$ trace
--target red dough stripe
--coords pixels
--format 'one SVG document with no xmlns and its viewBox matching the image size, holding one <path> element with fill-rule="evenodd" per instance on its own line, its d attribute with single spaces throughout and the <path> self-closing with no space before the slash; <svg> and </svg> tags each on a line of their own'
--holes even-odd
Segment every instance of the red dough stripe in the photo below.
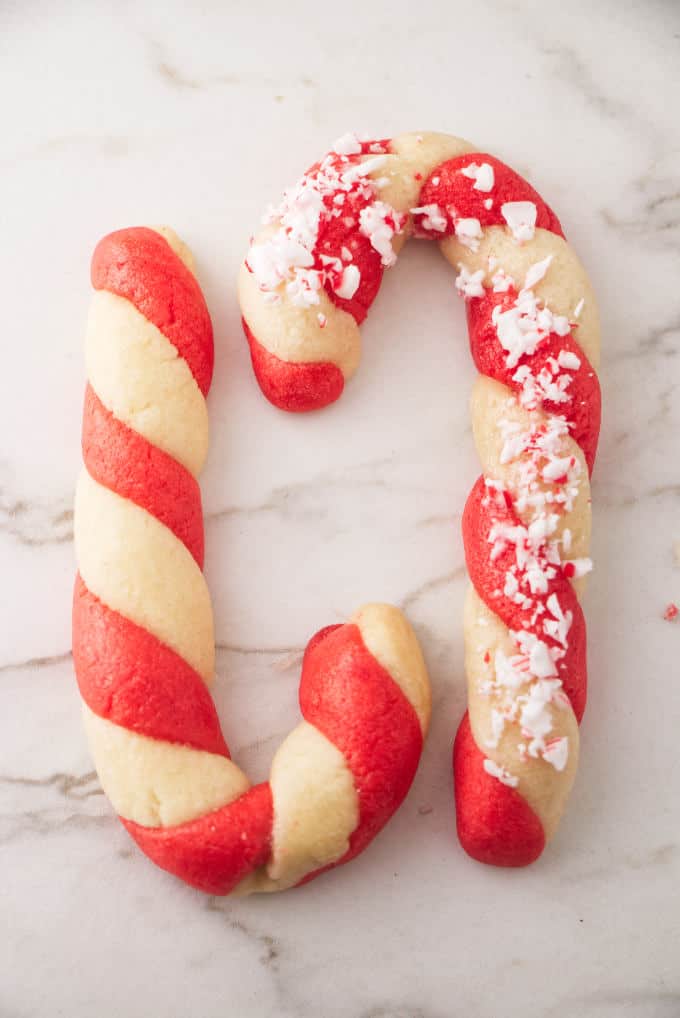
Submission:
<svg viewBox="0 0 680 1018">
<path fill-rule="evenodd" d="M 101 717 L 141 735 L 188 746 L 229 757 L 229 750 L 221 732 L 218 716 L 210 693 L 198 674 L 178 655 L 149 632 L 103 604 L 88 588 L 78 574 L 75 585 L 73 604 L 73 658 L 81 695 L 92 711 Z"/>
<path fill-rule="evenodd" d="M 131 302 L 143 316 L 153 323 L 175 347 L 180 355 L 187 363 L 203 395 L 207 394 L 211 382 L 214 359 L 212 325 L 203 295 L 194 276 L 162 236 L 154 230 L 144 227 L 134 227 L 113 232 L 100 241 L 94 251 L 91 267 L 91 280 L 95 289 L 109 291 Z"/>
<path fill-rule="evenodd" d="M 444 162 L 436 167 L 425 181 L 418 200 L 419 206 L 435 204 L 448 213 L 446 233 L 429 232 L 429 235 L 439 238 L 454 233 L 454 219 L 476 218 L 482 227 L 494 225 L 507 226 L 501 210 L 504 203 L 525 201 L 535 203 L 537 212 L 536 227 L 545 229 L 560 236 L 564 236 L 559 219 L 534 188 L 521 176 L 501 161 L 486 153 L 469 153 Z M 476 189 L 472 179 L 460 172 L 472 163 L 489 163 L 494 171 L 494 184 L 491 193 Z M 487 210 L 485 203 L 491 196 L 493 200 L 491 208 Z"/>
<path fill-rule="evenodd" d="M 260 344 L 243 318 L 242 323 L 249 344 L 253 369 L 263 394 L 276 407 L 295 412 L 302 412 L 322 408 L 338 399 L 344 388 L 344 377 L 340 369 L 334 363 L 296 363 L 284 361 L 268 351 Z"/>
<path fill-rule="evenodd" d="M 356 625 L 328 626 L 310 640 L 305 653 L 300 690 L 302 714 L 340 749 L 352 770 L 359 799 L 360 819 L 347 853 L 334 864 L 311 872 L 301 882 L 306 883 L 333 866 L 349 861 L 372 840 L 404 798 L 414 776 L 422 746 L 421 730 L 414 711 L 395 682 L 367 651 Z M 255 787 L 230 804 L 193 821 L 168 828 L 147 828 L 122 818 L 122 822 L 139 846 L 156 864 L 206 893 L 227 894 L 247 875 L 270 860 L 274 804 L 268 782 Z"/>
<path fill-rule="evenodd" d="M 368 651 L 355 624 L 348 624 L 338 628 L 330 628 L 317 635 L 310 643 L 305 654 L 300 689 L 300 704 L 303 717 L 322 732 L 341 752 L 353 774 L 359 801 L 359 824 L 351 836 L 349 850 L 335 865 L 348 861 L 360 852 L 381 829 L 406 796 L 417 767 L 422 747 L 422 733 L 415 711 L 391 676 Z"/>
<path fill-rule="evenodd" d="M 265 783 L 254 787 L 230 804 L 185 824 L 163 828 L 148 828 L 121 818 L 123 824 L 144 853 L 161 868 L 177 876 L 190 885 L 206 893 L 218 895 L 226 895 L 253 870 L 265 864 L 270 854 L 273 809 L 270 785 Z"/>
<path fill-rule="evenodd" d="M 466 563 L 471 582 L 479 596 L 510 630 L 532 632 L 549 646 L 560 647 L 559 643 L 543 631 L 542 622 L 546 614 L 541 615 L 532 623 L 533 609 L 522 608 L 504 593 L 505 578 L 514 561 L 514 552 L 510 546 L 492 561 L 491 556 L 492 545 L 488 539 L 492 525 L 497 522 L 517 525 L 520 521 L 514 510 L 506 503 L 502 509 L 495 498 L 490 497 L 483 477 L 480 477 L 471 491 L 463 513 L 462 528 Z M 573 616 L 565 655 L 557 664 L 558 674 L 578 721 L 585 711 L 587 684 L 586 647 L 586 630 L 583 612 L 570 582 L 561 572 L 548 582 L 547 592 L 539 597 L 544 605 L 551 595 L 555 594 L 564 613 L 571 612 Z"/>
<path fill-rule="evenodd" d="M 203 567 L 204 538 L 200 489 L 196 480 L 182 465 L 115 417 L 102 403 L 89 384 L 86 389 L 83 420 L 82 446 L 84 462 L 90 475 L 99 483 L 133 502 L 150 513 L 171 530 L 187 548 L 201 569 Z"/>
<path fill-rule="evenodd" d="M 484 770 L 484 755 L 474 741 L 467 711 L 456 734 L 453 752 L 457 831 L 462 846 L 469 855 L 480 862 L 497 866 L 516 867 L 528 865 L 540 857 L 545 845 L 545 837 L 541 822 L 523 797 L 514 789 L 503 784 Z"/>
</svg>

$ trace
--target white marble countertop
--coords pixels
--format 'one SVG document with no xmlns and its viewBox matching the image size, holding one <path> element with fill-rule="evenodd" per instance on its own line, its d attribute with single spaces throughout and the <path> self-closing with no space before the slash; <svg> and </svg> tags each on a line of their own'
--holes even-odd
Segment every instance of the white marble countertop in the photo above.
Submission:
<svg viewBox="0 0 680 1018">
<path fill-rule="evenodd" d="M 676 1018 L 680 1013 L 680 797 L 678 668 L 680 624 L 662 620 L 666 603 L 680 600 L 678 436 L 680 432 L 679 177 L 680 8 L 672 2 L 489 2 L 294 4 L 10 2 L 0 6 L 0 84 L 4 99 L 0 155 L 4 373 L 0 414 L 0 602 L 0 823 L 1 883 L 0 1014 L 5 1018 L 60 1015 L 327 1018 L 620 1018 Z M 594 485 L 594 573 L 585 605 L 589 630 L 590 697 L 576 789 L 559 835 L 537 866 L 517 873 L 483 868 L 465 857 L 454 835 L 449 747 L 464 705 L 460 608 L 466 583 L 458 521 L 477 469 L 466 408 L 473 372 L 450 271 L 431 245 L 410 246 L 366 324 L 363 365 L 340 403 L 322 414 L 294 418 L 266 404 L 251 374 L 233 286 L 237 265 L 263 206 L 350 127 L 388 134 L 420 127 L 468 136 L 530 176 L 556 210 L 596 284 L 603 321 L 604 427 Z M 192 245 L 216 327 L 217 366 L 210 404 L 213 440 L 203 488 L 207 514 L 207 574 L 214 597 L 219 645 L 217 699 L 230 745 L 255 779 L 265 776 L 274 747 L 296 718 L 297 669 L 283 665 L 314 631 L 376 598 L 405 608 L 422 639 L 434 687 L 434 721 L 416 783 L 400 812 L 362 858 L 303 889 L 280 896 L 235 901 L 204 898 L 149 865 L 111 815 L 87 758 L 69 649 L 73 563 L 71 499 L 77 469 L 84 370 L 81 344 L 89 295 L 89 255 L 100 234 L 139 222 L 169 222 Z"/>
</svg>

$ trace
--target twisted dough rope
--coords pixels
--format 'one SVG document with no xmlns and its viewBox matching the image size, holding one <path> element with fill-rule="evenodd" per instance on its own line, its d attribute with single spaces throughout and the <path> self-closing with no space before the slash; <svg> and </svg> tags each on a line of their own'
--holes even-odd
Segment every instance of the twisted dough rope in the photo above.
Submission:
<svg viewBox="0 0 680 1018">
<path fill-rule="evenodd" d="M 480 374 L 472 394 L 472 424 L 483 473 L 469 496 L 463 518 L 465 554 L 471 582 L 464 618 L 469 707 L 453 746 L 458 835 L 466 851 L 476 859 L 498 865 L 524 865 L 537 858 L 555 831 L 576 773 L 579 725 L 586 699 L 586 645 L 584 619 L 577 597 L 589 568 L 590 504 L 589 482 L 599 433 L 600 397 L 597 375 L 599 329 L 596 303 L 584 270 L 564 238 L 559 220 L 529 184 L 501 162 L 455 137 L 427 133 L 366 142 L 349 133 L 285 195 L 282 204 L 265 218 L 265 228 L 252 242 L 238 281 L 243 320 L 259 385 L 270 401 L 286 410 L 310 410 L 336 400 L 358 365 L 360 347 L 359 326 L 378 291 L 384 267 L 391 266 L 408 234 L 438 239 L 445 258 L 458 269 L 457 290 L 466 298 L 471 351 Z"/>
<path fill-rule="evenodd" d="M 214 670 L 212 605 L 203 575 L 203 523 L 198 476 L 208 449 L 206 398 L 213 367 L 212 326 L 187 250 L 171 231 L 136 228 L 112 233 L 99 243 L 92 261 L 93 296 L 86 338 L 88 382 L 83 421 L 84 468 L 76 493 L 75 536 L 78 567 L 73 606 L 73 651 L 88 738 L 102 786 L 129 833 L 153 861 L 203 891 L 217 893 L 282 890 L 354 857 L 370 842 L 405 797 L 417 766 L 430 712 L 429 683 L 416 637 L 402 614 L 388 605 L 366 605 L 347 624 L 323 629 L 308 643 L 299 690 L 303 719 L 275 754 L 269 781 L 251 788 L 247 777 L 231 760 L 207 686 Z"/>
</svg>

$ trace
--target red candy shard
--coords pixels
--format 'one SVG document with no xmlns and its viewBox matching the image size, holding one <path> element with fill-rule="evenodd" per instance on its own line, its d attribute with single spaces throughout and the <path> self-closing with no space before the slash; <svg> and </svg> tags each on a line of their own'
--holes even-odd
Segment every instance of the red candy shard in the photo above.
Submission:
<svg viewBox="0 0 680 1018">
<path fill-rule="evenodd" d="M 663 617 L 665 620 L 670 621 L 674 620 L 678 615 L 680 613 L 680 609 L 673 603 L 669 603 L 665 610 Z"/>
<path fill-rule="evenodd" d="M 229 757 L 229 751 L 222 734 L 214 703 L 203 680 L 181 657 L 146 630 L 105 605 L 87 587 L 78 574 L 74 587 L 72 640 L 74 665 L 80 692 L 85 702 L 95 714 L 140 735 L 188 746 Z"/>
<path fill-rule="evenodd" d="M 507 225 L 500 209 L 504 203 L 525 201 L 535 203 L 537 212 L 536 227 L 564 236 L 559 219 L 534 188 L 521 176 L 501 161 L 486 153 L 476 152 L 463 155 L 446 161 L 438 166 L 431 172 L 422 188 L 418 201 L 419 206 L 434 204 L 447 214 L 447 227 L 445 232 L 425 231 L 428 235 L 439 239 L 454 232 L 454 219 L 478 219 L 482 227 L 494 225 Z M 493 168 L 494 182 L 492 190 L 488 192 L 474 188 L 474 180 L 460 172 L 473 163 L 487 163 Z M 488 209 L 485 204 L 490 198 L 493 203 Z"/>
<path fill-rule="evenodd" d="M 453 749 L 457 833 L 462 846 L 473 859 L 486 864 L 507 867 L 519 867 L 529 865 L 540 856 L 545 846 L 545 835 L 539 819 L 521 795 L 514 789 L 505 785 L 483 769 L 484 755 L 475 743 L 466 711 L 458 730 Z"/>
<path fill-rule="evenodd" d="M 91 281 L 95 289 L 108 291 L 130 301 L 142 315 L 154 324 L 176 348 L 179 354 L 187 363 L 203 395 L 207 394 L 212 377 L 214 357 L 212 325 L 204 297 L 196 279 L 162 235 L 147 227 L 136 227 L 116 231 L 103 238 L 95 248 L 91 265 Z"/>
<path fill-rule="evenodd" d="M 202 569 L 204 554 L 204 536 L 200 488 L 195 478 L 177 461 L 116 418 L 101 402 L 89 383 L 86 388 L 83 419 L 82 448 L 84 462 L 90 475 L 99 483 L 146 510 L 171 530 L 187 548 Z"/>
<path fill-rule="evenodd" d="M 252 871 L 266 863 L 270 853 L 273 810 L 271 791 L 268 782 L 252 788 L 230 804 L 187 823 L 170 827 L 149 828 L 121 818 L 123 824 L 144 853 L 158 866 L 180 878 L 193 887 L 208 894 L 226 895 Z"/>
<path fill-rule="evenodd" d="M 344 388 L 344 378 L 340 369 L 333 363 L 296 363 L 284 361 L 268 351 L 259 343 L 244 320 L 242 320 L 244 331 L 249 344 L 254 373 L 265 397 L 275 406 L 281 409 L 294 412 L 305 412 L 325 407 L 338 399 Z"/>
</svg>

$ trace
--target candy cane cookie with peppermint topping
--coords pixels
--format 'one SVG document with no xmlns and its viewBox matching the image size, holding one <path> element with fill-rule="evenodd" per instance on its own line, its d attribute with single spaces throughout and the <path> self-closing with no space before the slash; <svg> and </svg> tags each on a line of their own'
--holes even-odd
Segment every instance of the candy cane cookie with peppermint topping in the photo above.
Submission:
<svg viewBox="0 0 680 1018">
<path fill-rule="evenodd" d="M 554 834 L 573 783 L 578 760 L 580 723 L 586 700 L 586 632 L 579 596 L 590 568 L 590 477 L 596 453 L 600 419 L 598 311 L 592 288 L 553 211 L 528 182 L 503 163 L 459 138 L 438 134 L 408 134 L 376 141 L 347 134 L 266 214 L 262 231 L 252 240 L 239 277 L 240 303 L 255 374 L 267 399 L 287 411 L 308 411 L 338 399 L 361 357 L 359 327 L 378 292 L 384 269 L 393 265 L 405 240 L 411 235 L 438 240 L 444 257 L 457 269 L 456 288 L 465 300 L 472 356 L 479 371 L 471 402 L 474 438 L 484 472 L 468 497 L 463 518 L 465 556 L 471 583 L 464 614 L 468 709 L 456 736 L 453 755 L 457 828 L 463 848 L 478 861 L 518 867 L 535 861 Z"/>
<path fill-rule="evenodd" d="M 299 696 L 303 719 L 275 753 L 269 780 L 254 787 L 231 759 L 208 687 L 215 667 L 212 604 L 203 574 L 204 540 L 199 476 L 208 448 L 207 396 L 213 369 L 213 327 L 186 248 L 169 229 L 132 228 L 108 235 L 97 245 L 92 262 L 93 295 L 86 336 L 87 384 L 83 422 L 83 469 L 76 492 L 75 539 L 78 566 L 73 605 L 73 655 L 90 747 L 104 791 L 130 834 L 152 861 L 200 890 L 214 894 L 288 889 L 352 858 L 368 845 L 404 799 L 417 767 L 430 714 L 430 688 L 418 641 L 402 613 L 387 605 L 367 604 L 345 624 L 326 627 L 310 640 L 304 656 Z"/>
</svg>

